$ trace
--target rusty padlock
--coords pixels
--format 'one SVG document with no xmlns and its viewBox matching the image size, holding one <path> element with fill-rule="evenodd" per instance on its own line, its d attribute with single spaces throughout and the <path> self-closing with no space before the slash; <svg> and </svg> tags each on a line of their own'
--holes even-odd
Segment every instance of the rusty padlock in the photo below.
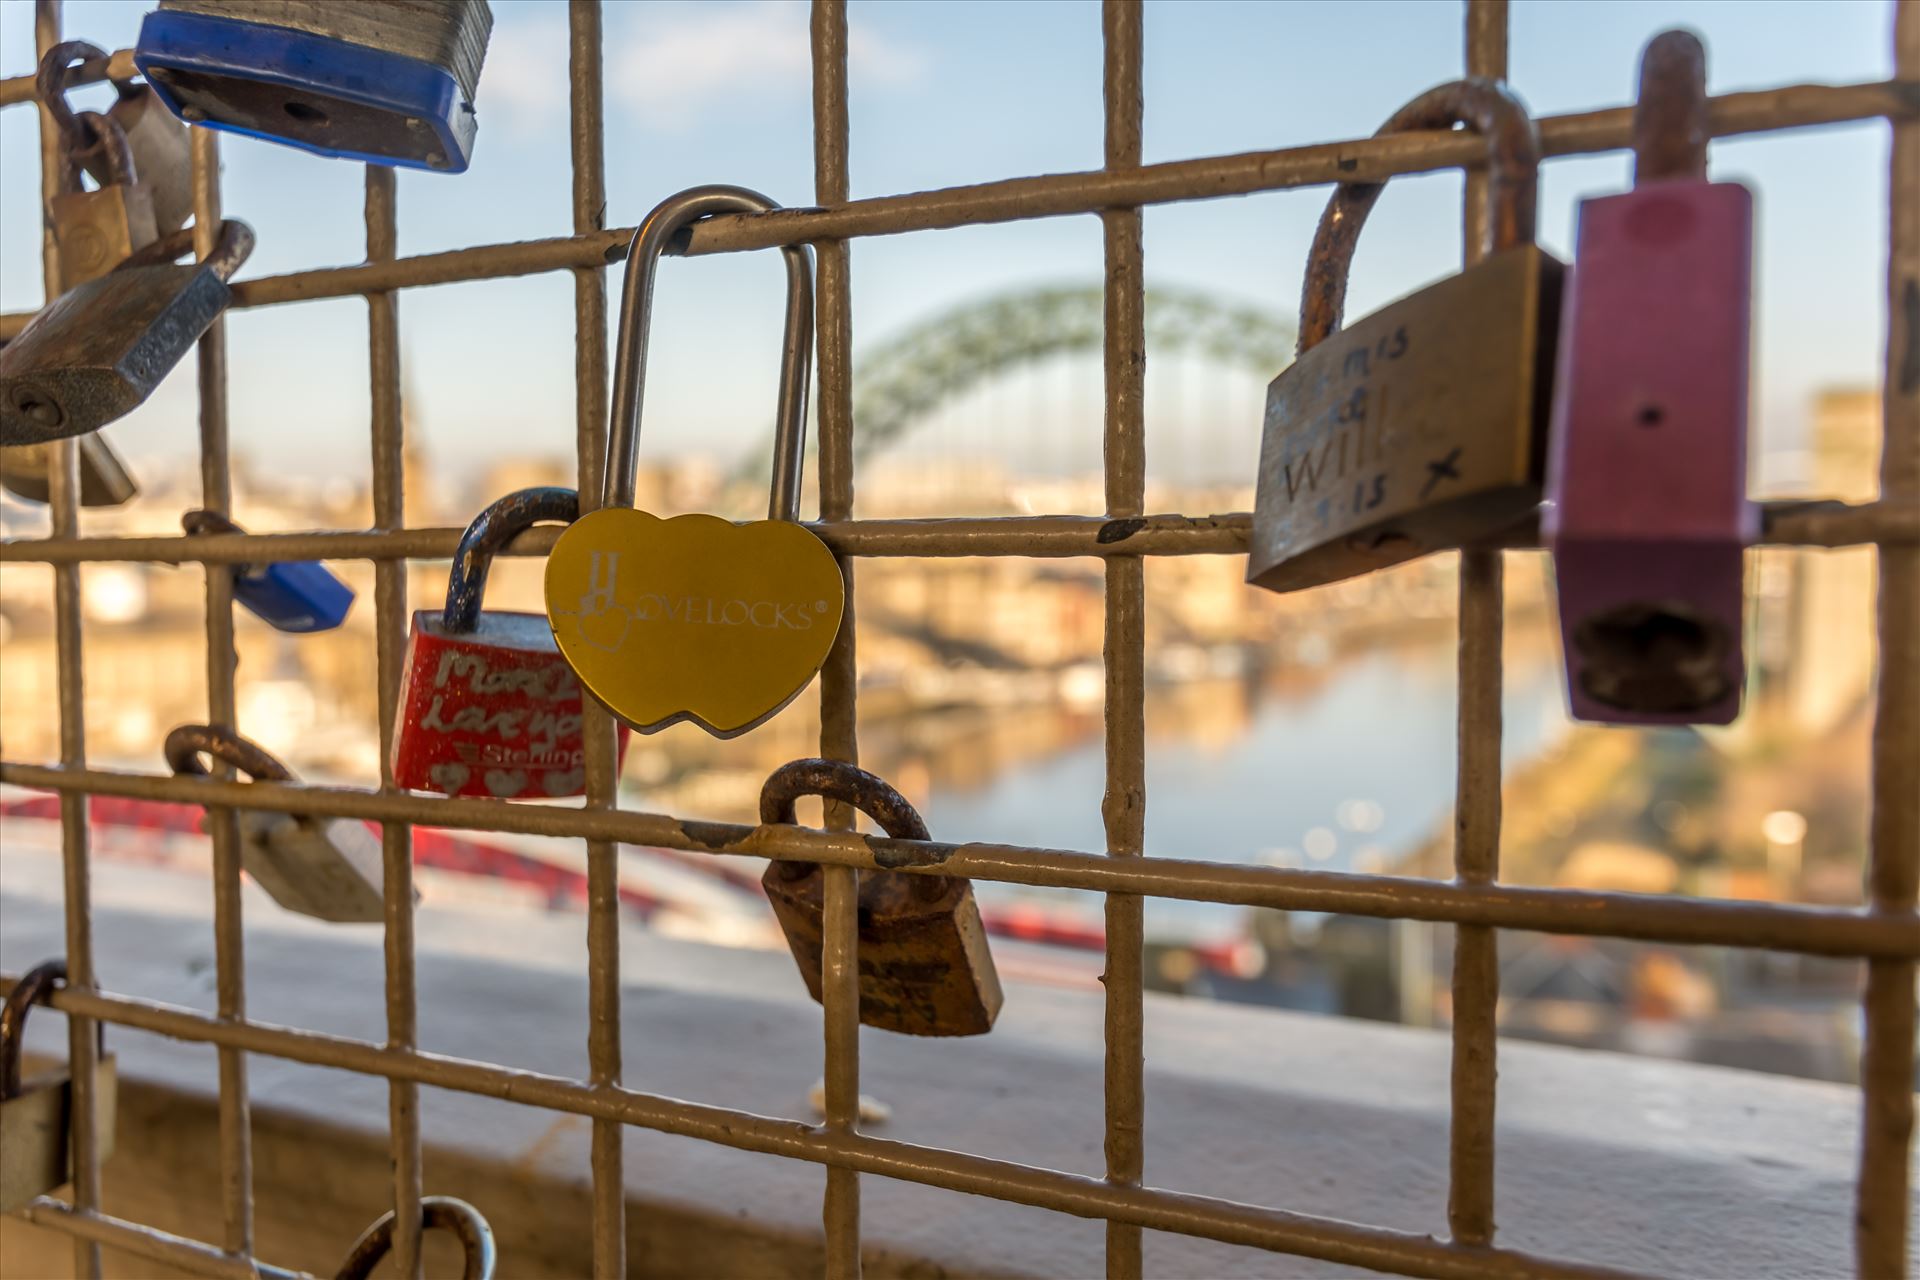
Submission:
<svg viewBox="0 0 1920 1280">
<path fill-rule="evenodd" d="M 1489 150 L 1488 256 L 1470 268 L 1341 328 L 1348 268 L 1363 223 L 1385 184 L 1351 183 L 1339 185 L 1318 226 L 1303 288 L 1298 358 L 1269 386 L 1247 581 L 1284 592 L 1335 581 L 1494 535 L 1532 514 L 1540 499 L 1563 266 L 1534 245 L 1539 139 L 1524 106 L 1498 81 L 1470 79 L 1436 87 L 1403 107 L 1379 131 L 1381 135 L 1463 124 L 1484 137 Z"/>
<path fill-rule="evenodd" d="M 859 889 L 858 960 L 861 1023 L 914 1036 L 982 1035 L 991 1029 L 1004 999 L 970 880 L 863 869 Z M 759 797 L 762 824 L 794 824 L 798 797 L 812 795 L 854 806 L 896 839 L 929 840 L 923 820 L 905 798 L 880 778 L 845 762 L 813 758 L 789 762 L 770 775 Z M 812 997 L 819 1002 L 822 989 L 824 882 L 819 864 L 776 859 L 767 869 L 762 881 Z"/>
<path fill-rule="evenodd" d="M 66 73 L 71 62 L 105 56 L 98 47 L 79 40 L 54 45 L 43 57 L 36 76 L 36 92 L 61 134 L 65 171 L 62 189 L 48 197 L 48 212 L 59 256 L 62 289 L 70 289 L 98 278 L 159 238 L 151 191 L 141 180 L 123 126 L 96 111 L 75 115 L 65 103 Z M 82 189 L 77 177 L 89 158 L 99 186 L 91 191 Z"/>
<path fill-rule="evenodd" d="M 63 1068 L 30 1081 L 22 1081 L 23 1030 L 29 1007 L 44 1000 L 67 975 L 64 961 L 45 962 L 26 973 L 8 994 L 0 1011 L 0 1213 L 10 1213 L 71 1180 L 70 1139 L 73 1092 L 71 1071 Z M 113 1152 L 118 1080 L 114 1058 L 101 1052 L 93 1076 L 95 1161 L 105 1161 Z"/>
<path fill-rule="evenodd" d="M 443 610 L 419 610 L 413 616 L 398 703 L 400 720 L 393 738 L 392 761 L 396 786 L 451 795 L 528 800 L 582 795 L 585 781 L 582 690 L 576 675 L 560 654 L 544 614 L 481 611 L 492 557 L 521 532 L 540 522 L 571 522 L 578 517 L 578 495 L 570 488 L 540 487 L 517 491 L 488 506 L 467 528 L 455 553 Z M 631 733 L 620 725 L 617 750 L 622 761 Z"/>
<path fill-rule="evenodd" d="M 1708 120 L 1703 47 L 1692 33 L 1675 30 L 1656 37 L 1644 51 L 1634 123 L 1634 189 L 1582 202 L 1563 321 L 1543 536 L 1553 555 L 1571 708 L 1576 719 L 1621 724 L 1729 723 L 1738 715 L 1744 678 L 1742 635 L 1744 549 L 1758 533 L 1757 511 L 1745 493 L 1752 254 L 1752 195 L 1744 185 L 1706 180 Z"/>
<path fill-rule="evenodd" d="M 76 438 L 81 506 L 108 507 L 124 504 L 139 492 L 137 481 L 102 433 L 96 432 Z M 52 454 L 56 442 L 0 447 L 0 486 L 22 500 L 42 504 L 50 503 Z"/>
<path fill-rule="evenodd" d="M 104 116 L 121 130 L 141 184 L 150 200 L 157 235 L 165 235 L 181 228 L 192 215 L 191 146 L 188 128 L 169 112 L 148 84 L 124 77 L 111 80 L 117 97 Z M 68 144 L 70 157 L 104 188 L 125 166 L 117 165 L 102 134 L 83 117 L 76 117 L 64 99 L 64 90 L 73 64 L 106 59 L 107 54 L 87 41 L 70 41 L 56 47 L 43 62 L 35 88 Z M 70 277 L 63 282 L 68 288 L 79 281 Z"/>
<path fill-rule="evenodd" d="M 462 1245 L 464 1257 L 462 1280 L 492 1280 L 497 1263 L 494 1238 L 487 1220 L 474 1206 L 457 1198 L 444 1196 L 424 1196 L 419 1199 L 422 1230 L 445 1229 L 456 1235 Z M 391 1250 L 396 1218 L 393 1211 L 388 1211 L 359 1237 L 336 1273 L 335 1280 L 367 1280 Z"/>
<path fill-rule="evenodd" d="M 190 265 L 173 265 L 173 259 L 192 250 L 191 234 L 179 231 L 141 250 L 102 277 L 66 291 L 36 314 L 17 336 L 0 349 L 0 445 L 35 443 L 90 432 L 134 410 L 146 399 L 227 306 L 232 296 L 227 281 L 250 254 L 255 238 L 244 222 L 225 220 L 211 256 Z"/>
<path fill-rule="evenodd" d="M 286 910 L 337 923 L 373 923 L 383 920 L 383 862 L 381 841 L 363 821 L 241 809 L 240 822 L 242 866 Z M 201 752 L 231 765 L 256 781 L 288 782 L 294 774 L 270 753 L 229 729 L 207 725 L 181 725 L 170 732 L 164 742 L 165 761 L 176 774 L 202 777 L 208 772 L 198 759 Z"/>
</svg>

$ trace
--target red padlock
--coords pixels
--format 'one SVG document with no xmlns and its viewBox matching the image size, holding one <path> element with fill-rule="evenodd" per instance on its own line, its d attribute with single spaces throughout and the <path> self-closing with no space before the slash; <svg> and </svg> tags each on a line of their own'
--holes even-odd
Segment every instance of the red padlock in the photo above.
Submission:
<svg viewBox="0 0 1920 1280">
<path fill-rule="evenodd" d="M 1752 196 L 1743 185 L 1705 180 L 1708 125 L 1703 48 L 1687 31 L 1669 31 L 1655 38 L 1644 52 L 1634 123 L 1636 166 L 1633 191 L 1584 201 L 1562 320 L 1543 533 L 1553 554 L 1572 712 L 1577 719 L 1620 724 L 1726 724 L 1738 714 L 1742 688 L 1743 551 L 1757 533 L 1757 512 L 1745 493 L 1752 256 Z"/>
<path fill-rule="evenodd" d="M 544 614 L 481 611 L 483 592 L 493 556 L 515 536 L 540 521 L 570 522 L 579 516 L 576 491 L 543 486 L 515 492 L 487 507 L 466 530 L 454 556 L 444 610 L 419 610 L 413 616 L 399 701 L 400 721 L 393 743 L 393 772 L 399 787 L 449 795 L 531 800 L 583 794 L 582 686 L 558 651 Z M 623 760 L 630 734 L 624 725 L 618 733 L 618 757 Z"/>
</svg>

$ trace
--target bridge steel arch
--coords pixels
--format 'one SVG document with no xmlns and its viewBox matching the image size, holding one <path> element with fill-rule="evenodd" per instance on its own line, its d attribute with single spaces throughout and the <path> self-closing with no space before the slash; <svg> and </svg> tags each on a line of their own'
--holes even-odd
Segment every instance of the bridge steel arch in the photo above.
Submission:
<svg viewBox="0 0 1920 1280">
<path fill-rule="evenodd" d="M 1102 348 L 1104 291 L 1098 283 L 1057 285 L 975 299 L 937 314 L 855 358 L 852 394 L 856 451 L 869 457 L 897 443 L 937 406 L 1011 369 L 1058 355 L 1098 351 Z M 1145 323 L 1148 349 L 1194 353 L 1225 366 L 1273 376 L 1290 360 L 1298 336 L 1292 318 L 1248 303 L 1226 300 L 1202 290 L 1177 285 L 1147 288 Z"/>
</svg>

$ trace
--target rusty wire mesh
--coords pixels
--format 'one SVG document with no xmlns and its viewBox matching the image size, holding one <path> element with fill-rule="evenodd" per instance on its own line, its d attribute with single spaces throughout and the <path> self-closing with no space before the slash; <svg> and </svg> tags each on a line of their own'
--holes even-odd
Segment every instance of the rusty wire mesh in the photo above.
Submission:
<svg viewBox="0 0 1920 1280">
<path fill-rule="evenodd" d="M 458 530 L 403 528 L 398 289 L 558 270 L 575 280 L 578 490 L 599 494 L 606 441 L 606 273 L 632 234 L 599 226 L 604 200 L 601 27 L 595 0 L 574 0 L 569 13 L 573 231 L 557 238 L 396 259 L 394 174 L 366 169 L 366 264 L 249 280 L 236 286 L 235 310 L 322 297 L 364 296 L 370 313 L 374 527 L 367 531 L 131 538 L 80 538 L 73 444 L 56 448 L 50 538 L 0 543 L 0 560 L 53 565 L 61 761 L 0 764 L 0 780 L 60 793 L 70 983 L 52 1002 L 69 1014 L 77 1165 L 71 1204 L 42 1197 L 25 1216 L 74 1237 L 80 1274 L 98 1274 L 101 1243 L 206 1275 L 295 1275 L 254 1258 L 246 1055 L 263 1054 L 387 1078 L 399 1268 L 419 1272 L 420 1132 L 416 1092 L 421 1083 L 591 1117 L 595 1275 L 626 1273 L 621 1128 L 634 1125 L 824 1165 L 827 1274 L 859 1274 L 859 1174 L 874 1174 L 1106 1220 L 1109 1275 L 1139 1276 L 1143 1227 L 1406 1274 L 1467 1277 L 1619 1274 L 1497 1247 L 1492 1227 L 1498 927 L 1859 957 L 1867 962 L 1855 1261 L 1862 1277 L 1906 1275 L 1920 846 L 1920 338 L 1920 0 L 1897 4 L 1894 82 L 1725 94 L 1711 104 L 1716 137 L 1878 117 L 1892 121 L 1885 432 L 1879 501 L 1767 503 L 1764 539 L 1774 544 L 1879 546 L 1878 676 L 1868 906 L 1860 911 L 1501 886 L 1499 879 L 1502 553 L 1466 552 L 1461 568 L 1455 878 L 1447 882 L 1143 857 L 1144 556 L 1245 553 L 1249 519 L 1144 512 L 1142 205 L 1462 167 L 1469 254 L 1486 211 L 1471 137 L 1419 134 L 1143 165 L 1142 16 L 1136 0 L 1104 2 L 1105 165 L 1099 170 L 849 201 L 846 15 L 843 0 L 816 0 L 811 14 L 816 208 L 714 218 L 694 230 L 689 252 L 706 254 L 810 241 L 818 252 L 819 522 L 850 579 L 857 556 L 1099 556 L 1106 570 L 1104 853 L 862 837 L 836 805 L 826 833 L 683 821 L 617 807 L 611 721 L 590 710 L 586 805 L 562 810 L 405 795 L 386 777 L 380 791 L 176 778 L 89 769 L 83 718 L 79 565 L 100 560 L 232 563 L 324 557 L 374 561 L 382 735 L 389 737 L 406 635 L 406 561 L 449 555 Z M 1143 1182 L 1142 900 L 1154 896 L 1452 923 L 1458 930 L 1448 1240 L 1150 1187 Z M 1091 212 L 1105 234 L 1105 516 L 865 521 L 854 518 L 848 240 L 856 237 Z M 1105 1174 L 1072 1174 L 860 1134 L 855 903 L 858 871 L 882 861 L 919 872 L 1100 891 L 1107 895 Z M 826 1122 L 816 1129 L 622 1086 L 615 841 L 823 862 L 827 866 L 824 983 Z M 421 1052 L 416 1043 L 410 823 L 583 838 L 588 841 L 589 1080 L 545 1076 Z M 254 1023 L 246 1016 L 235 807 L 373 819 L 385 827 L 387 1040 L 380 1044 Z M 92 959 L 86 797 L 94 794 L 211 804 L 218 1011 L 211 1016 L 99 990 Z M 223 1240 L 186 1240 L 103 1212 L 86 1096 L 100 1020 L 218 1046 Z M 204 507 L 230 508 L 224 331 L 218 322 L 198 347 Z M 822 755 L 855 759 L 855 658 L 850 617 L 821 675 Z M 206 573 L 208 718 L 235 719 L 230 575 Z M 1544 155 L 1588 154 L 1628 146 L 1631 109 L 1619 107 L 1540 120 Z M 1505 76 L 1508 26 L 1505 0 L 1468 0 L 1464 39 L 1469 74 Z M 194 131 L 196 225 L 210 229 L 220 217 L 216 134 Z M 59 0 L 37 0 L 37 48 L 60 40 Z M 58 135 L 42 113 L 42 184 L 59 184 Z M 0 105 L 31 100 L 30 76 L 0 83 Z M 522 535 L 508 554 L 543 555 L 552 531 Z M 47 293 L 61 283 L 48 241 Z M 128 71 L 124 51 L 97 71 Z"/>
</svg>

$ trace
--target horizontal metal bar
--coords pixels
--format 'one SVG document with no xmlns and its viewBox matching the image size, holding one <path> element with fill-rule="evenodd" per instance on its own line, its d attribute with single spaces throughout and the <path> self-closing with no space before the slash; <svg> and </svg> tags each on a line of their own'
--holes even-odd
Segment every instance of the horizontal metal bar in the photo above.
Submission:
<svg viewBox="0 0 1920 1280">
<path fill-rule="evenodd" d="M 1246 554 L 1252 518 L 1247 512 L 1205 516 L 1166 514 L 1132 518 L 1066 515 L 972 518 L 856 520 L 807 524 L 837 553 L 865 557 L 1025 556 L 1038 558 L 1101 557 L 1118 554 L 1161 556 Z M 331 532 L 0 540 L 0 562 L 65 564 L 96 561 L 229 564 L 317 559 L 449 559 L 464 531 L 458 528 L 418 528 L 382 532 Z M 1852 505 L 1834 501 L 1762 502 L 1762 544 L 1836 548 L 1867 543 L 1920 544 L 1920 503 L 1881 502 Z M 520 535 L 499 554 L 525 556 L 546 555 L 559 535 L 559 529 L 542 526 Z M 1537 531 L 1522 527 L 1504 545 L 1513 549 L 1537 545 Z"/>
<path fill-rule="evenodd" d="M 1455 1247 L 1421 1235 L 1163 1189 L 1113 1186 L 1103 1180 L 955 1151 L 817 1128 L 807 1124 L 658 1095 L 249 1020 L 217 1018 L 199 1011 L 111 994 L 61 990 L 49 1000 L 56 1009 L 178 1039 L 227 1046 L 298 1062 L 402 1080 L 684 1136 L 746 1151 L 798 1159 L 1090 1218 L 1099 1218 L 1398 1274 L 1475 1280 L 1486 1277 L 1628 1280 L 1632 1273 L 1500 1249 Z"/>
<path fill-rule="evenodd" d="M 821 240 L 893 234 L 1096 212 L 1105 209 L 1224 197 L 1346 181 L 1383 181 L 1395 175 L 1474 166 L 1485 161 L 1485 144 L 1470 133 L 1421 132 L 1125 168 L 1008 179 L 970 186 L 858 200 L 827 208 L 791 208 L 767 214 L 717 216 L 693 227 L 686 253 L 739 251 Z M 634 229 L 624 228 L 590 234 L 483 246 L 359 265 L 318 269 L 245 281 L 235 284 L 233 307 L 253 307 L 406 288 L 601 266 L 623 258 Z M 1724 95 L 1712 101 L 1712 132 L 1723 136 L 1920 114 L 1920 82 L 1899 80 L 1837 86 L 1797 86 Z M 1564 156 L 1622 149 L 1632 144 L 1630 106 L 1541 118 L 1538 122 L 1545 156 Z M 30 317 L 17 313 L 0 317 L 0 340 L 13 337 Z"/>
<path fill-rule="evenodd" d="M 86 1240 L 214 1280 L 317 1280 L 312 1274 L 269 1265 L 241 1255 L 229 1254 L 210 1244 L 75 1206 L 42 1195 L 17 1212 L 19 1217 L 32 1224 Z"/>
<path fill-rule="evenodd" d="M 134 50 L 122 49 L 102 58 L 86 60 L 70 67 L 65 74 L 65 83 L 69 89 L 109 79 L 124 80 L 135 78 L 140 74 L 133 63 Z M 0 108 L 36 100 L 35 74 L 0 79 Z"/>
<path fill-rule="evenodd" d="M 420 795 L 389 795 L 353 788 L 217 780 L 0 762 L 0 781 L 30 788 L 463 829 L 606 840 L 724 855 L 737 855 L 1282 909 L 1482 925 L 1532 931 L 1851 957 L 1920 958 L 1920 917 L 1915 914 L 1432 880 L 1162 858 L 1120 860 L 1089 853 L 991 843 L 962 844 L 690 820 L 629 810 L 599 811 Z"/>
</svg>

